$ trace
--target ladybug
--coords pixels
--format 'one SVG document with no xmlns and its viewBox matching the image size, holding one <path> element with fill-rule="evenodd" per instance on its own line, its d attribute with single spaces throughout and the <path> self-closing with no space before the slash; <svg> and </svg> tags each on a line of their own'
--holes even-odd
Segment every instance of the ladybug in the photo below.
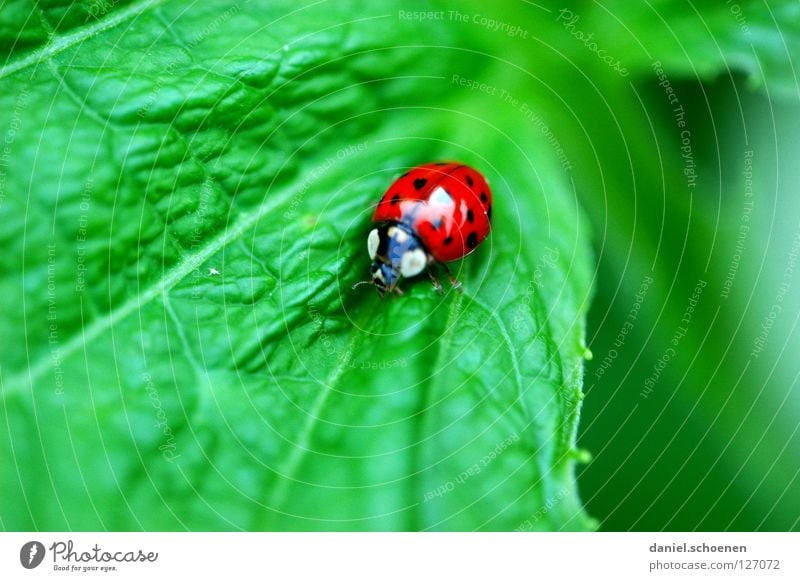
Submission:
<svg viewBox="0 0 800 581">
<path fill-rule="evenodd" d="M 368 233 L 367 247 L 370 259 L 372 282 L 382 296 L 386 292 L 402 294 L 398 284 L 401 279 L 419 275 L 434 263 L 442 265 L 455 288 L 461 286 L 450 273 L 445 263 L 460 259 L 475 250 L 490 233 L 492 205 L 491 191 L 485 178 L 472 167 L 456 162 L 422 164 L 403 174 L 390 186 L 377 205 L 372 221 L 379 224 Z M 429 275 L 437 291 L 441 292 L 441 285 L 429 269 Z"/>
</svg>

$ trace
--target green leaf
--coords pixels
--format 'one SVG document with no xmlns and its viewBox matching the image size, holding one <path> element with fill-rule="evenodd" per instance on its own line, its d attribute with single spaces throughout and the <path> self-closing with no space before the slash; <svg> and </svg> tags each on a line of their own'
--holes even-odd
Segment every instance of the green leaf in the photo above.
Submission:
<svg viewBox="0 0 800 581">
<path fill-rule="evenodd" d="M 790 0 L 777 0 L 766 3 L 760 0 L 685 2 L 681 0 L 658 0 L 653 2 L 631 3 L 614 11 L 596 4 L 574 10 L 572 18 L 577 16 L 576 29 L 592 33 L 599 46 L 617 55 L 637 79 L 651 76 L 656 62 L 675 76 L 711 80 L 720 75 L 745 74 L 750 87 L 765 90 L 774 98 L 796 98 L 798 93 L 798 79 L 790 63 L 800 50 L 800 5 Z M 590 51 L 584 51 L 583 58 L 592 56 Z M 562 18 L 561 22 L 566 25 L 571 20 Z"/>
<path fill-rule="evenodd" d="M 2 292 L 11 306 L 0 322 L 8 346 L 0 356 L 2 490 L 0 521 L 6 529 L 527 530 L 585 529 L 593 526 L 582 510 L 574 484 L 574 438 L 580 406 L 584 326 L 592 273 L 586 222 L 575 202 L 568 174 L 541 125 L 521 119 L 520 108 L 457 82 L 464 78 L 513 89 L 519 98 L 532 98 L 529 76 L 486 52 L 487 35 L 451 20 L 420 22 L 401 16 L 403 2 L 351 13 L 342 6 L 278 6 L 253 2 L 185 6 L 142 2 L 109 9 L 99 20 L 87 12 L 71 14 L 68 30 L 50 22 L 49 42 L 32 40 L 0 69 L 0 130 L 8 148 L 0 170 Z M 369 288 L 350 289 L 369 274 L 365 245 L 372 206 L 390 182 L 411 165 L 436 159 L 460 159 L 481 169 L 492 183 L 495 199 L 493 235 L 455 270 L 465 289 L 438 295 L 427 281 L 407 282 L 404 297 L 382 300 Z"/>
<path fill-rule="evenodd" d="M 598 236 L 598 293 L 589 322 L 593 362 L 587 366 L 586 399 L 579 443 L 593 454 L 593 461 L 581 470 L 579 481 L 588 510 L 606 530 L 798 530 L 800 483 L 797 478 L 797 372 L 799 292 L 793 263 L 797 254 L 800 207 L 797 134 L 800 129 L 800 103 L 796 67 L 800 37 L 797 2 L 661 2 L 622 4 L 612 9 L 597 3 L 574 9 L 575 29 L 589 35 L 606 53 L 621 58 L 631 74 L 624 78 L 605 65 L 563 25 L 555 42 L 578 62 L 543 80 L 564 102 L 554 99 L 541 113 L 556 134 L 569 136 L 563 144 L 575 167 L 576 190 Z M 705 283 L 698 301 L 691 302 L 700 283 Z"/>
</svg>

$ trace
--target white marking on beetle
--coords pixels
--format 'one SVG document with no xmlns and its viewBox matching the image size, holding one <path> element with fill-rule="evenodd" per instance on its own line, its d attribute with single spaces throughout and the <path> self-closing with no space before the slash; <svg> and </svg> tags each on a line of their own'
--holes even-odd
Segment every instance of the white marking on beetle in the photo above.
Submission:
<svg viewBox="0 0 800 581">
<path fill-rule="evenodd" d="M 369 234 L 367 243 L 368 247 L 368 251 L 370 259 L 373 260 L 376 258 L 377 252 L 379 245 L 379 234 L 377 229 L 372 229 Z"/>
<path fill-rule="evenodd" d="M 450 194 L 442 187 L 438 186 L 431 194 L 429 198 L 429 203 L 433 205 L 446 205 L 451 206 L 455 204 Z"/>
<path fill-rule="evenodd" d="M 392 235 L 398 243 L 403 244 L 408 240 L 408 235 L 404 230 L 400 229 L 395 229 L 395 231 Z"/>
<path fill-rule="evenodd" d="M 400 272 L 403 277 L 412 277 L 422 272 L 427 265 L 427 257 L 424 251 L 418 248 L 414 250 L 405 252 L 401 259 Z"/>
</svg>

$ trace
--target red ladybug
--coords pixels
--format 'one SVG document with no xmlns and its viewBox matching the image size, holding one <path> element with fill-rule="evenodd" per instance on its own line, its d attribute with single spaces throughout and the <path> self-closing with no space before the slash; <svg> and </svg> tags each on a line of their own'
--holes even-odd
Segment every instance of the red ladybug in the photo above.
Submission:
<svg viewBox="0 0 800 581">
<path fill-rule="evenodd" d="M 379 292 L 402 292 L 397 286 L 400 280 L 421 274 L 432 263 L 442 264 L 455 287 L 460 285 L 452 276 L 444 263 L 460 259 L 474 250 L 488 236 L 490 229 L 492 195 L 486 179 L 475 169 L 460 163 L 430 163 L 418 166 L 399 177 L 388 189 L 378 204 L 372 219 L 379 224 L 368 235 L 368 250 L 371 262 L 372 281 Z M 441 286 L 433 274 L 428 271 L 437 290 L 441 291 Z"/>
</svg>

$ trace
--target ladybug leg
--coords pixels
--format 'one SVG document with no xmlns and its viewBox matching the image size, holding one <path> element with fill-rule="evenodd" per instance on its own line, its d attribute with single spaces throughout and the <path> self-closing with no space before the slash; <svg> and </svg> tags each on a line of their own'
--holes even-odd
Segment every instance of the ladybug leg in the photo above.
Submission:
<svg viewBox="0 0 800 581">
<path fill-rule="evenodd" d="M 437 293 L 441 294 L 443 293 L 443 289 L 441 284 L 437 277 L 433 274 L 432 270 L 428 269 L 428 274 L 430 278 Z"/>
<path fill-rule="evenodd" d="M 459 280 L 454 277 L 449 268 L 446 264 L 443 263 L 441 264 L 447 275 L 450 282 L 454 289 L 462 290 L 462 284 Z"/>
</svg>

